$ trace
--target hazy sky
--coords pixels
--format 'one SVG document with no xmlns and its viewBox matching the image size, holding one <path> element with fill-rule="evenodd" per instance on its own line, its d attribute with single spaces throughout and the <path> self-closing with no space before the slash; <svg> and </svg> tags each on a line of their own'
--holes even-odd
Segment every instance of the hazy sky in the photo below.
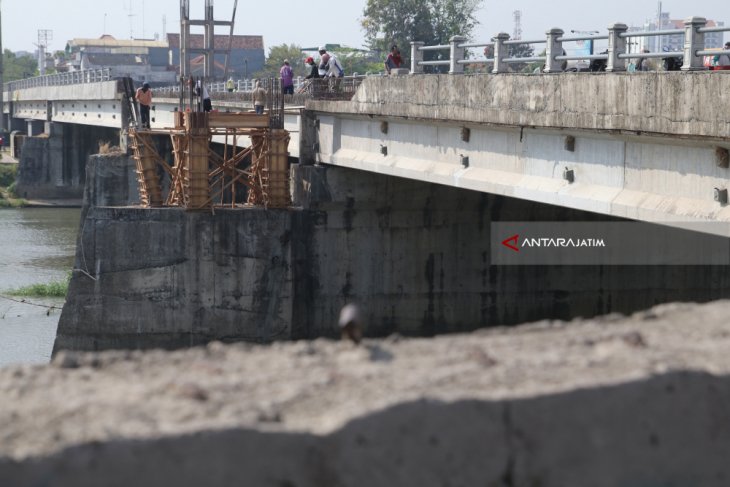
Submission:
<svg viewBox="0 0 730 487">
<path fill-rule="evenodd" d="M 179 32 L 179 0 L 0 0 L 2 4 L 2 25 L 3 47 L 13 50 L 35 50 L 39 29 L 51 29 L 53 33 L 50 50 L 61 50 L 70 38 L 95 38 L 106 32 L 118 38 L 152 38 L 155 33 L 163 34 L 163 14 L 167 21 L 167 32 Z M 263 35 L 266 49 L 273 45 L 293 43 L 306 47 L 327 43 L 339 43 L 355 47 L 363 46 L 364 38 L 359 22 L 366 0 L 287 0 L 240 0 L 234 33 Z M 608 24 L 618 21 L 631 25 L 640 25 L 647 19 L 656 15 L 657 1 L 620 0 L 602 1 L 578 0 L 549 1 L 541 0 L 504 1 L 486 0 L 477 15 L 481 25 L 476 29 L 475 41 L 485 41 L 499 31 L 513 32 L 512 12 L 518 9 L 522 11 L 523 39 L 543 38 L 545 31 L 552 27 L 559 27 L 565 30 L 604 30 Z M 684 18 L 694 15 L 730 22 L 727 4 L 718 0 L 703 0 L 685 1 L 663 1 L 663 9 L 671 13 L 672 18 Z M 215 17 L 220 20 L 231 18 L 233 0 L 215 0 Z M 204 0 L 190 0 L 193 17 L 202 19 Z M 216 33 L 225 33 L 221 27 Z"/>
</svg>

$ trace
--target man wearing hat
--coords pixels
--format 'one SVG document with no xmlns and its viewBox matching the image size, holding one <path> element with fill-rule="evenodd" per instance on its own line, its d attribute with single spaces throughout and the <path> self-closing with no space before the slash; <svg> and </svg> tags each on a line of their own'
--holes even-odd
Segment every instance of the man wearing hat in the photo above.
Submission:
<svg viewBox="0 0 730 487">
<path fill-rule="evenodd" d="M 293 94 L 293 87 L 294 89 L 293 80 L 293 72 L 288 59 L 285 59 L 283 64 L 280 70 L 280 77 L 282 81 L 283 90 L 283 94 Z"/>
<path fill-rule="evenodd" d="M 318 68 L 314 61 L 313 57 L 306 57 L 305 64 L 305 79 L 309 79 L 320 78 Z"/>
<path fill-rule="evenodd" d="M 327 74 L 330 56 L 327 52 L 326 48 L 324 46 L 320 46 L 318 50 L 320 55 L 320 59 L 318 69 L 319 77 L 323 77 Z"/>
</svg>

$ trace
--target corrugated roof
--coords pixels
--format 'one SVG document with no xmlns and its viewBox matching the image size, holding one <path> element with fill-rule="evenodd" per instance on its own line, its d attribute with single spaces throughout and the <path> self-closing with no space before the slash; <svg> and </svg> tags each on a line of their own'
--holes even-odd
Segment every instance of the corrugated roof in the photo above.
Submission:
<svg viewBox="0 0 730 487">
<path fill-rule="evenodd" d="M 168 46 L 167 42 L 163 41 L 130 39 L 118 40 L 110 35 L 103 35 L 102 37 L 97 39 L 79 38 L 72 39 L 67 43 L 72 47 L 105 47 L 110 48 L 115 47 L 117 48 L 121 47 L 154 48 L 167 48 Z"/>
<path fill-rule="evenodd" d="M 263 36 L 257 35 L 233 35 L 231 42 L 231 49 L 263 49 Z M 229 35 L 215 35 L 214 42 L 215 49 L 227 49 L 229 44 Z M 204 35 L 200 34 L 194 34 L 190 36 L 191 49 L 204 49 Z M 167 34 L 167 38 L 170 48 L 180 48 L 180 34 Z"/>
</svg>

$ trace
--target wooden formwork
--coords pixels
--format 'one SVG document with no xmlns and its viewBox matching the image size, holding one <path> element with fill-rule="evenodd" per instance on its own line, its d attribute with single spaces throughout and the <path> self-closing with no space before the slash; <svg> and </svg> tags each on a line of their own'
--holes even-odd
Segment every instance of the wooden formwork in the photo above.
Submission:
<svg viewBox="0 0 730 487">
<path fill-rule="evenodd" d="M 131 145 L 133 152 L 133 156 L 136 162 L 137 176 L 139 187 L 140 199 L 143 206 L 154 207 L 158 207 L 163 205 L 162 191 L 159 176 L 157 170 L 157 155 L 153 148 L 151 137 L 147 134 L 137 132 L 133 129 L 130 133 L 131 137 Z"/>
<path fill-rule="evenodd" d="M 283 129 L 273 129 L 269 140 L 268 169 L 268 185 L 269 205 L 273 207 L 287 207 L 291 203 L 289 187 L 289 180 L 288 146 L 290 139 L 289 133 Z"/>
<path fill-rule="evenodd" d="M 270 129 L 269 116 L 250 113 L 231 113 L 175 112 L 175 128 L 166 130 L 144 131 L 130 130 L 131 144 L 135 151 L 142 206 L 177 206 L 192 210 L 223 206 L 236 207 L 243 196 L 248 204 L 279 208 L 290 206 L 289 185 L 288 150 L 289 134 L 284 129 Z M 152 141 L 152 135 L 170 135 L 174 164 L 170 167 L 157 152 Z M 170 177 L 169 192 L 164 199 L 157 173 L 158 163 Z M 211 147 L 212 138 L 223 139 L 223 154 L 216 153 Z M 239 141 L 248 137 L 252 141 L 249 147 L 239 147 Z"/>
</svg>

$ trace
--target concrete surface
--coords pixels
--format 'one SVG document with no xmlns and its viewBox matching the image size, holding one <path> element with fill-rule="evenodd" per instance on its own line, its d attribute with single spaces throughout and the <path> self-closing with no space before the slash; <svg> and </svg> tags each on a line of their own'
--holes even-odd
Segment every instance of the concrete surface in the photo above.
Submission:
<svg viewBox="0 0 730 487">
<path fill-rule="evenodd" d="M 630 74 L 582 73 L 547 75 L 414 76 L 365 80 L 351 102 L 310 101 L 302 130 L 301 156 L 304 163 L 317 162 L 419 180 L 625 218 L 654 222 L 685 228 L 696 222 L 730 222 L 730 207 L 715 200 L 715 188 L 727 188 L 728 168 L 718 166 L 716 150 L 730 148 L 725 114 L 730 110 L 730 97 L 710 94 L 727 87 L 730 77 L 716 73 L 653 73 Z M 715 225 L 715 233 L 730 236 L 727 225 Z M 563 176 L 565 169 L 573 170 L 574 178 L 569 182 Z M 569 136 L 573 142 L 569 149 L 565 146 Z"/>
<path fill-rule="evenodd" d="M 486 326 L 509 325 L 546 318 L 563 319 L 645 309 L 659 302 L 720 300 L 730 289 L 730 272 L 723 266 L 497 266 L 491 261 L 491 221 L 606 221 L 602 216 L 433 184 L 333 167 L 293 166 L 294 210 L 265 210 L 261 208 L 216 209 L 214 213 L 95 205 L 127 205 L 133 176 L 124 173 L 125 161 L 112 156 L 90 158 L 86 197 L 93 205 L 84 209 L 75 266 L 69 292 L 59 324 L 55 349 L 94 350 L 113 348 L 179 348 L 215 340 L 265 342 L 330 336 L 342 305 L 355 299 L 367 309 L 367 337 L 384 336 L 397 332 L 411 337 L 467 331 Z"/>
<path fill-rule="evenodd" d="M 470 122 L 523 127 L 559 128 L 611 131 L 622 131 L 726 139 L 730 126 L 727 114 L 730 109 L 730 72 L 644 72 L 640 73 L 568 73 L 545 75 L 513 74 L 487 75 L 424 75 L 365 78 L 352 101 L 332 102 L 308 100 L 306 109 L 330 113 L 401 117 L 439 121 Z"/>
<path fill-rule="evenodd" d="M 174 352 L 112 352 L 96 354 L 61 353 L 50 365 L 0 368 L 0 486 L 216 486 L 247 485 L 281 487 L 384 486 L 607 487 L 611 486 L 726 487 L 730 482 L 727 454 L 730 449 L 730 324 L 730 301 L 702 305 L 678 304 L 661 306 L 628 318 L 613 316 L 569 323 L 551 322 L 426 339 L 366 340 L 362 346 L 324 340 L 259 346 L 210 344 L 206 347 Z"/>
<path fill-rule="evenodd" d="M 23 146 L 18 169 L 16 192 L 18 196 L 27 199 L 82 199 L 86 174 L 85 169 L 88 157 L 98 152 L 100 143 L 109 142 L 115 145 L 119 139 L 118 131 L 100 127 L 87 127 L 71 124 L 51 123 L 47 134 L 26 138 Z"/>
</svg>

